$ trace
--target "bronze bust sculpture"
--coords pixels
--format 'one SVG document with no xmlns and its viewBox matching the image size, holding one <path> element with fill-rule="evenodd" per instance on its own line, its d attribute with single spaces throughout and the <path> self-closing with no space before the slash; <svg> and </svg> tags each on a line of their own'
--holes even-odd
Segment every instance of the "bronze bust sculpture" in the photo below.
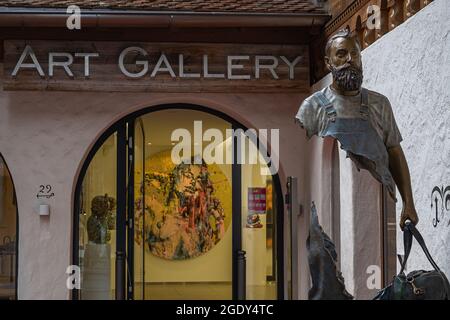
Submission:
<svg viewBox="0 0 450 320">
<path fill-rule="evenodd" d="M 400 143 L 402 139 L 395 120 L 389 100 L 382 94 L 362 88 L 363 76 L 361 54 L 361 48 L 357 40 L 351 34 L 347 28 L 338 32 L 329 39 L 326 48 L 325 62 L 333 77 L 332 84 L 304 100 L 295 118 L 306 131 L 308 139 L 315 135 L 322 137 L 333 137 L 341 143 L 342 149 L 346 150 L 348 155 L 355 163 L 358 168 L 366 169 L 380 182 L 385 186 L 394 200 L 395 184 L 398 188 L 403 201 L 403 206 L 400 221 L 400 226 L 403 230 L 406 220 L 410 220 L 413 224 L 417 224 L 418 218 L 414 204 L 411 186 L 409 169 Z"/>
</svg>

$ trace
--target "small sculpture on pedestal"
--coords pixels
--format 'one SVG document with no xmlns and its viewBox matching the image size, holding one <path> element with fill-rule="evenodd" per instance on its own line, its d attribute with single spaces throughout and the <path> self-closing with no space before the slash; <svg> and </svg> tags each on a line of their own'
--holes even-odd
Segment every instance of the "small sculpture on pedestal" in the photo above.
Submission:
<svg viewBox="0 0 450 320">
<path fill-rule="evenodd" d="M 111 286 L 111 247 L 110 243 L 111 237 L 111 230 L 115 227 L 113 209 L 114 211 L 116 203 L 115 199 L 106 194 L 103 196 L 96 196 L 92 199 L 91 206 L 91 214 L 87 222 L 88 243 L 86 247 L 83 277 L 83 281 L 82 298 L 88 300 L 104 300 L 111 299 L 112 295 Z"/>
<path fill-rule="evenodd" d="M 89 241 L 98 244 L 104 244 L 109 242 L 111 238 L 111 234 L 110 230 L 114 228 L 114 219 L 112 211 L 115 206 L 115 199 L 106 194 L 103 196 L 97 196 L 93 198 L 91 205 L 91 215 L 88 219 L 87 223 L 87 227 L 88 237 Z"/>
</svg>

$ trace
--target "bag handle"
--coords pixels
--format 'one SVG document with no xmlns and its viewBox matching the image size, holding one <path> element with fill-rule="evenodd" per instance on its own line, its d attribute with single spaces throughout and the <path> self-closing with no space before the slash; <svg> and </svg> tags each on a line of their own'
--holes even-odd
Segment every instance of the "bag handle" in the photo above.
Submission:
<svg viewBox="0 0 450 320">
<path fill-rule="evenodd" d="M 407 261 L 409 257 L 412 245 L 412 234 L 409 228 L 405 226 L 404 230 L 403 231 L 404 254 L 404 257 L 402 261 L 400 261 L 401 267 L 399 274 L 401 274 L 403 273 L 406 266 Z"/>
<path fill-rule="evenodd" d="M 447 300 L 450 298 L 450 290 L 449 283 L 444 273 L 440 269 L 435 262 L 431 256 L 428 250 L 424 240 L 422 236 L 411 221 L 407 220 L 405 223 L 404 234 L 404 239 L 405 257 L 403 261 L 401 261 L 401 269 L 399 274 L 403 274 L 406 264 L 406 263 L 410 253 L 412 245 L 412 237 L 414 237 L 417 241 L 421 247 L 427 258 L 434 268 L 439 274 L 443 281 L 443 282 Z"/>
<path fill-rule="evenodd" d="M 403 234 L 404 242 L 405 256 L 403 262 L 401 263 L 401 267 L 400 274 L 403 273 L 411 250 L 412 244 L 412 238 L 414 237 L 420 245 L 428 260 L 436 271 L 441 272 L 440 268 L 437 265 L 431 256 L 428 250 L 424 240 L 422 236 L 413 224 L 408 220 L 405 223 L 404 233 Z"/>
</svg>

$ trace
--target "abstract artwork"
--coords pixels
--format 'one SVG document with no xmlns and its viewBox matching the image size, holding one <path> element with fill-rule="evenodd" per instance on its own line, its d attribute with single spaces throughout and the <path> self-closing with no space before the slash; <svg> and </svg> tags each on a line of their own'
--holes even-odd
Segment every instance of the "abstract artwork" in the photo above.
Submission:
<svg viewBox="0 0 450 320">
<path fill-rule="evenodd" d="M 175 166 L 170 160 L 170 153 L 162 152 L 147 159 L 145 174 L 139 178 L 144 180 L 144 186 L 140 185 L 137 195 L 140 195 L 135 202 L 135 242 L 141 246 L 142 242 L 152 254 L 158 257 L 171 260 L 182 260 L 197 257 L 211 250 L 224 237 L 231 219 L 226 213 L 231 205 L 231 186 L 226 176 L 216 164 L 207 165 L 203 160 L 201 164 L 194 164 L 182 163 Z"/>
</svg>

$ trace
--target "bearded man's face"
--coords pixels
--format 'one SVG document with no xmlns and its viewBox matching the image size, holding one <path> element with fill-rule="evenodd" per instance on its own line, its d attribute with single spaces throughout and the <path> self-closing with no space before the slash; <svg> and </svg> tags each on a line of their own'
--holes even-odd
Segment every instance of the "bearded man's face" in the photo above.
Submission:
<svg viewBox="0 0 450 320">
<path fill-rule="evenodd" d="M 332 73 L 334 83 L 343 91 L 356 91 L 361 88 L 363 80 L 363 75 L 360 49 L 355 40 L 346 38 L 338 38 L 334 40 L 326 58 L 325 58 L 327 66 Z"/>
<path fill-rule="evenodd" d="M 346 65 L 339 68 L 332 67 L 332 73 L 334 81 L 341 90 L 346 91 L 356 91 L 360 89 L 362 85 L 363 79 L 363 74 L 361 69 L 355 66 L 350 65 Z"/>
</svg>

